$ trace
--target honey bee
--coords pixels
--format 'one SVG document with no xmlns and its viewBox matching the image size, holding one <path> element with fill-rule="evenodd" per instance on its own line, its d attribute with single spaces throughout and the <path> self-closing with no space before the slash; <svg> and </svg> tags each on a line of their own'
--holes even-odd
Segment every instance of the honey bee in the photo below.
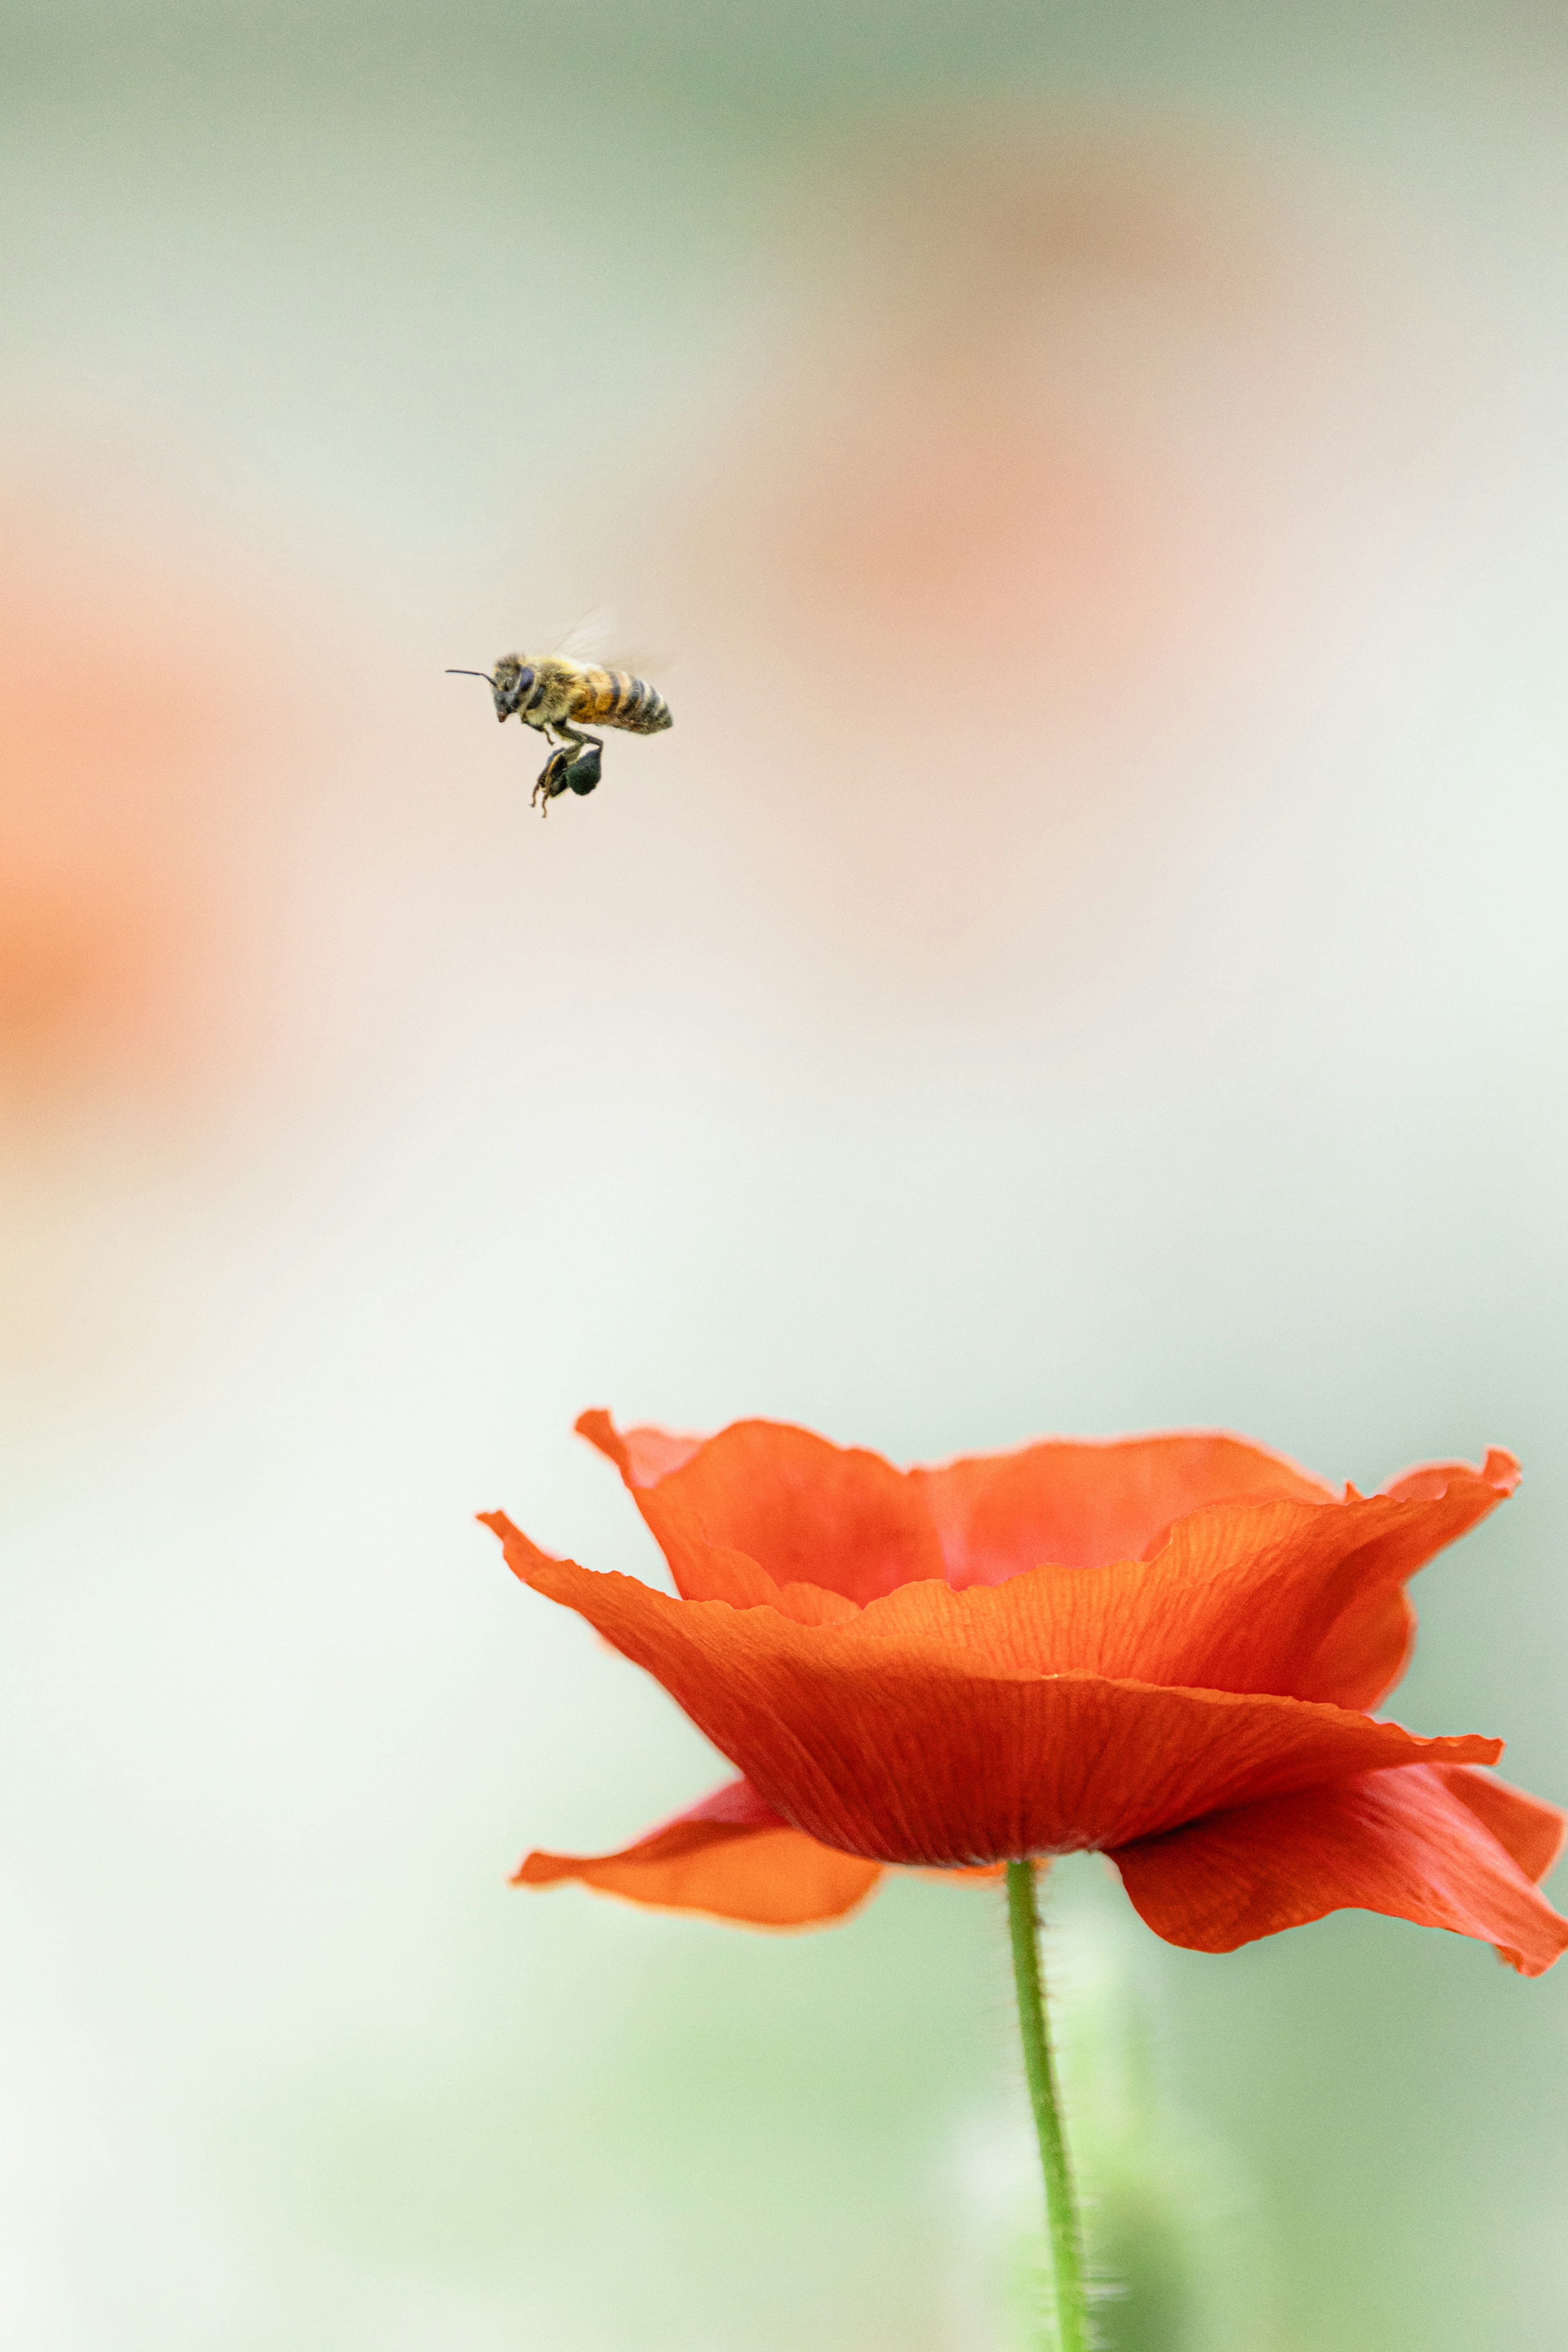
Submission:
<svg viewBox="0 0 1568 2352">
<path fill-rule="evenodd" d="M 602 739 L 580 730 L 580 720 L 646 735 L 661 731 L 672 725 L 671 710 L 658 689 L 629 671 L 580 661 L 560 652 L 529 657 L 513 652 L 498 658 L 493 672 L 452 669 L 447 674 L 483 676 L 491 686 L 497 717 L 502 722 L 514 714 L 556 745 L 536 782 L 531 802 L 547 814 L 549 802 L 568 789 L 582 796 L 594 791 L 601 779 Z"/>
</svg>

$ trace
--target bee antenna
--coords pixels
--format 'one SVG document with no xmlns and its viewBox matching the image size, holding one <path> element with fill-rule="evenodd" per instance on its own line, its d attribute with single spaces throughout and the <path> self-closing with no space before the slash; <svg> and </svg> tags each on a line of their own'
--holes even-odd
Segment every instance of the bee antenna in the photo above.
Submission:
<svg viewBox="0 0 1568 2352">
<path fill-rule="evenodd" d="M 494 686 L 495 681 L 491 674 L 470 669 L 448 668 L 445 674 L 451 675 L 470 675 L 481 677 Z"/>
</svg>

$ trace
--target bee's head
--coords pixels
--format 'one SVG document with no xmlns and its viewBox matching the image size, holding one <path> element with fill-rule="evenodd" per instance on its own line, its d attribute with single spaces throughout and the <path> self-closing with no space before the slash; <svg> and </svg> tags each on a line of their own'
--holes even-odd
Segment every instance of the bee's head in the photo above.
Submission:
<svg viewBox="0 0 1568 2352">
<path fill-rule="evenodd" d="M 523 663 L 520 656 L 509 655 L 499 658 L 494 674 L 463 669 L 452 669 L 447 674 L 482 677 L 491 685 L 498 720 L 503 721 L 517 711 L 533 686 L 536 673 L 533 667 Z"/>
<path fill-rule="evenodd" d="M 500 657 L 490 679 L 498 719 L 502 721 L 518 711 L 535 682 L 535 668 L 524 663 L 520 656 L 513 654 Z"/>
</svg>

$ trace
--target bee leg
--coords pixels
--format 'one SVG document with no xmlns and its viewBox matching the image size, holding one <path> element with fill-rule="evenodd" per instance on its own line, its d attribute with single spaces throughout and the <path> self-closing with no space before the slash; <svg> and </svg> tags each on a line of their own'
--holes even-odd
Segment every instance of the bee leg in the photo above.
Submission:
<svg viewBox="0 0 1568 2352">
<path fill-rule="evenodd" d="M 595 790 L 601 780 L 602 740 L 580 731 L 566 722 L 556 722 L 556 731 L 577 748 L 574 756 L 570 758 L 563 774 L 563 782 L 577 794 L 585 795 Z"/>
<path fill-rule="evenodd" d="M 553 751 L 536 781 L 530 805 L 543 804 L 542 813 L 547 814 L 548 803 L 566 789 L 571 753 L 568 747 L 563 746 Z"/>
<path fill-rule="evenodd" d="M 602 746 L 590 742 L 584 746 L 568 764 L 563 779 L 575 794 L 585 795 L 595 790 L 601 779 Z"/>
</svg>

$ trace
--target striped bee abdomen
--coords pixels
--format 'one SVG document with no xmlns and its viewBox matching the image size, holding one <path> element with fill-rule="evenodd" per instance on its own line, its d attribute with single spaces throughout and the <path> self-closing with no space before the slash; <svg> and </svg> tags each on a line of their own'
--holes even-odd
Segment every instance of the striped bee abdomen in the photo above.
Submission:
<svg viewBox="0 0 1568 2352">
<path fill-rule="evenodd" d="M 671 713 L 662 695 L 647 682 L 627 672 L 589 667 L 584 674 L 583 694 L 572 716 L 581 723 L 598 723 L 630 731 L 647 734 L 663 730 L 672 724 Z"/>
</svg>

